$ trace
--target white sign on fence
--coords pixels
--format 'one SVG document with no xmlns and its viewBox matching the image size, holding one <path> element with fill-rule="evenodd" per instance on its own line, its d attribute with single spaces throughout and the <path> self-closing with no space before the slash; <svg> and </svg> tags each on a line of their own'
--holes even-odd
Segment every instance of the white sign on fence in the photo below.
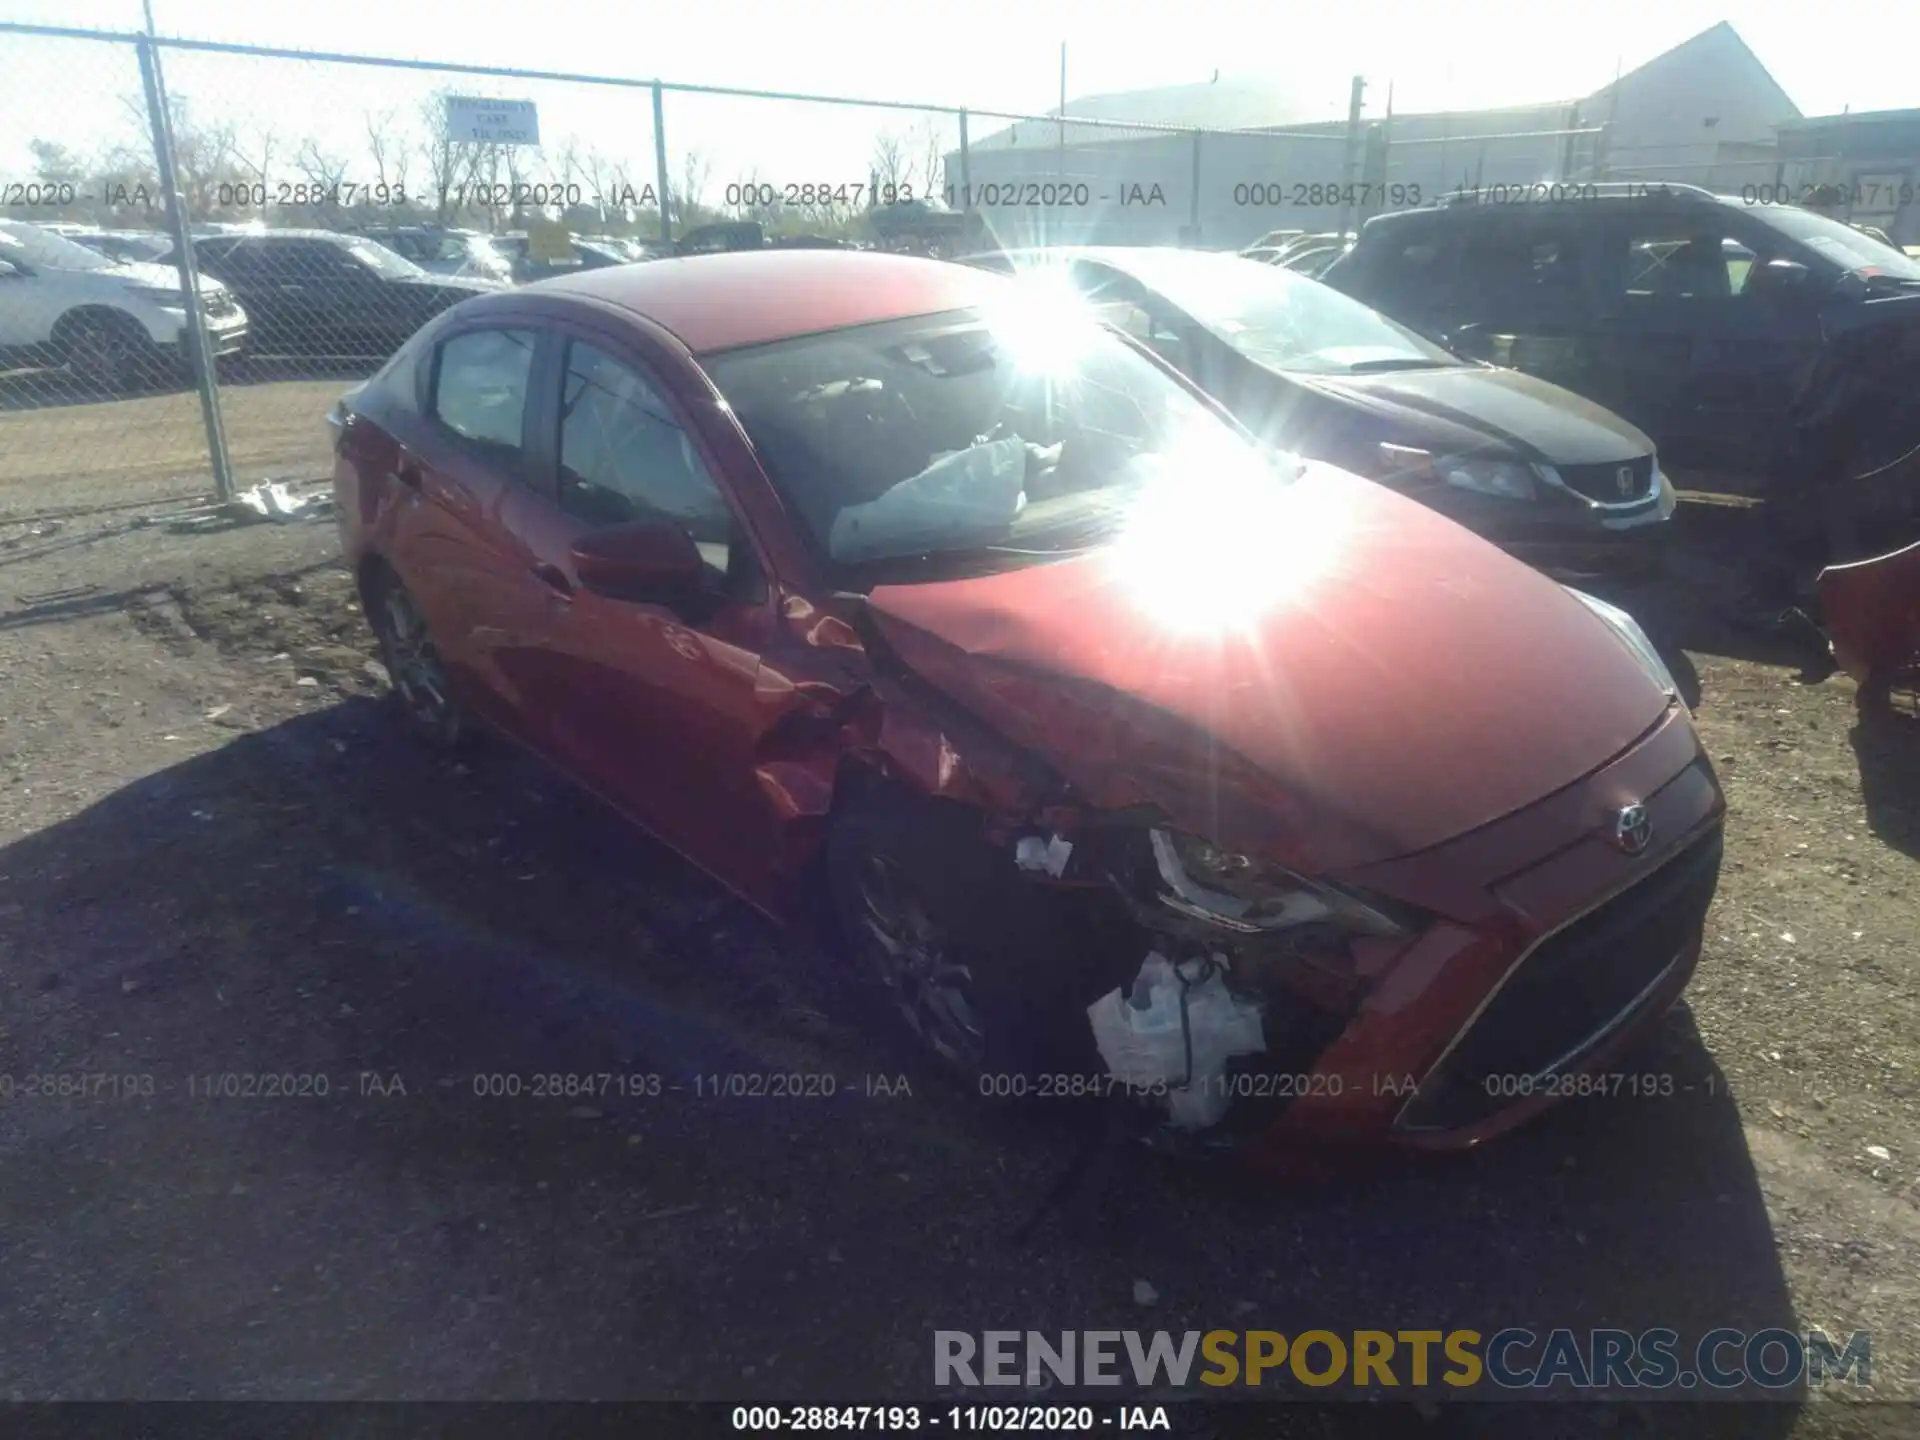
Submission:
<svg viewBox="0 0 1920 1440">
<path fill-rule="evenodd" d="M 539 145 L 537 107 L 533 101 L 502 100 L 471 97 L 447 96 L 446 103 L 447 138 L 455 141 Z"/>
</svg>

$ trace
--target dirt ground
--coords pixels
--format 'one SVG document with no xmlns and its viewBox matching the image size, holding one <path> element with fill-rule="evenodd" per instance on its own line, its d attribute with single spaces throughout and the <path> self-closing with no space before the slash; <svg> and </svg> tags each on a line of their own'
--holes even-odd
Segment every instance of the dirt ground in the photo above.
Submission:
<svg viewBox="0 0 1920 1440">
<path fill-rule="evenodd" d="M 1676 595 L 1659 607 L 1729 797 L 1728 860 L 1697 983 L 1635 1067 L 1676 1075 L 1672 1098 L 1580 1100 L 1478 1154 L 1290 1180 L 1125 1151 L 1099 1194 L 1015 1236 L 1064 1168 L 1073 1140 L 1064 1123 L 927 1092 L 885 1095 L 868 1080 L 900 1069 L 850 1018 L 834 956 L 768 929 L 680 862 L 497 746 L 449 767 L 397 739 L 329 522 L 184 533 L 136 506 L 128 490 L 0 487 L 0 1070 L 15 1092 L 0 1108 L 0 1394 L 20 1398 L 875 1398 L 929 1390 L 933 1329 L 1576 1327 L 1871 1330 L 1874 1387 L 1700 1410 L 1661 1399 L 1529 1417 L 1510 1404 L 1447 1404 L 1408 1421 L 1419 1435 L 1913 1435 L 1920 1384 L 1920 1035 L 1920 736 L 1909 722 L 1861 726 L 1846 679 L 1800 684 L 1796 663 Z M 662 1093 L 543 1099 L 483 1095 L 491 1076 L 662 1075 Z M 713 1099 L 696 1078 L 753 1071 L 835 1076 L 832 1097 Z M 235 1098 L 223 1075 L 299 1075 L 326 1094 Z M 25 1094 L 34 1075 L 123 1077 L 80 1097 Z"/>
<path fill-rule="evenodd" d="M 88 398 L 60 371 L 14 371 L 0 374 L 0 514 L 12 508 L 73 507 L 197 494 L 205 488 L 208 463 L 205 425 L 198 393 L 190 389 L 117 398 Z M 335 374 L 292 374 L 293 367 L 260 362 L 239 382 L 220 386 L 222 419 L 237 483 L 326 477 L 331 465 L 322 418 L 358 372 L 347 366 Z"/>
</svg>

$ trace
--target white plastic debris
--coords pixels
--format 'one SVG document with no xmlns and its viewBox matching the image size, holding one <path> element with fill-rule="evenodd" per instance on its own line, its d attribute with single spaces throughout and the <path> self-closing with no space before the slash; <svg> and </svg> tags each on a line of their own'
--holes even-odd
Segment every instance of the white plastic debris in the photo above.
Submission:
<svg viewBox="0 0 1920 1440">
<path fill-rule="evenodd" d="M 237 504 L 264 518 L 279 522 L 305 519 L 319 512 L 328 502 L 328 497 L 322 493 L 311 493 L 301 496 L 294 495 L 285 482 L 263 482 L 237 494 L 235 498 Z"/>
<path fill-rule="evenodd" d="M 1880 1145 L 1867 1145 L 1864 1153 L 1877 1160 L 1884 1161 L 1891 1161 L 1891 1154 L 1888 1148 Z"/>
<path fill-rule="evenodd" d="M 1057 878 L 1063 874 L 1074 848 L 1072 843 L 1057 834 L 1046 839 L 1036 836 L 1023 836 L 1016 842 L 1015 862 L 1020 869 L 1031 872 L 1044 872 Z"/>
<path fill-rule="evenodd" d="M 1227 1062 L 1234 1056 L 1258 1053 L 1266 1049 L 1259 1008 L 1233 994 L 1224 982 L 1225 957 L 1190 960 L 1178 968 L 1158 951 L 1149 953 L 1128 994 L 1115 989 L 1089 1006 L 1088 1015 L 1102 1059 L 1122 1084 L 1148 1091 L 1167 1086 L 1168 1111 L 1176 1127 L 1198 1130 L 1218 1123 L 1228 1107 Z"/>
</svg>

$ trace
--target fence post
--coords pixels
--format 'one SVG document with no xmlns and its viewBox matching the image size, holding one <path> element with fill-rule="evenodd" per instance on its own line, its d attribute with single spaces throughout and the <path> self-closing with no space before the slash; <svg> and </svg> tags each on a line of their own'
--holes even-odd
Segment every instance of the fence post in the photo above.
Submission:
<svg viewBox="0 0 1920 1440">
<path fill-rule="evenodd" d="M 967 110 L 963 109 L 958 112 L 961 207 L 963 213 L 971 211 L 970 152 L 969 139 L 969 122 Z"/>
<path fill-rule="evenodd" d="M 1355 181 L 1355 172 L 1361 162 L 1361 124 L 1364 91 L 1366 84 L 1364 77 L 1356 75 L 1352 81 L 1347 133 L 1344 151 L 1344 171 L 1342 179 L 1342 204 L 1339 234 L 1344 237 L 1350 227 L 1353 207 L 1351 196 Z"/>
<path fill-rule="evenodd" d="M 1190 245 L 1194 248 L 1199 248 L 1201 243 L 1201 186 L 1203 132 L 1196 129 L 1191 135 L 1191 168 L 1189 218 Z"/>
<path fill-rule="evenodd" d="M 210 345 L 207 334 L 196 261 L 193 252 L 184 196 L 179 192 L 170 118 L 149 7 L 146 32 L 137 45 L 159 180 L 164 194 L 168 229 L 174 248 L 186 309 L 186 340 L 200 400 L 208 452 L 218 500 L 231 502 L 235 493 Z"/>
<path fill-rule="evenodd" d="M 662 83 L 656 80 L 651 86 L 660 225 L 660 238 L 663 245 L 671 245 L 673 236 L 670 214 L 669 173 L 666 142 L 664 132 L 664 100 Z"/>
</svg>

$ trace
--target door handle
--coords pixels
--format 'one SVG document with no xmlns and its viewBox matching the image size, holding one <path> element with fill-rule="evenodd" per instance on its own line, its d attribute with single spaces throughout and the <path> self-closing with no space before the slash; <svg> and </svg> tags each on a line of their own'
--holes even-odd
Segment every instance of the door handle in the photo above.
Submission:
<svg viewBox="0 0 1920 1440">
<path fill-rule="evenodd" d="M 530 572 L 534 578 L 553 591 L 556 597 L 565 600 L 570 600 L 575 592 L 572 583 L 560 568 L 552 564 L 543 562 L 532 566 Z"/>
<path fill-rule="evenodd" d="M 418 490 L 422 483 L 422 475 L 418 461 L 410 457 L 403 457 L 397 464 L 393 477 L 410 489 Z"/>
</svg>

